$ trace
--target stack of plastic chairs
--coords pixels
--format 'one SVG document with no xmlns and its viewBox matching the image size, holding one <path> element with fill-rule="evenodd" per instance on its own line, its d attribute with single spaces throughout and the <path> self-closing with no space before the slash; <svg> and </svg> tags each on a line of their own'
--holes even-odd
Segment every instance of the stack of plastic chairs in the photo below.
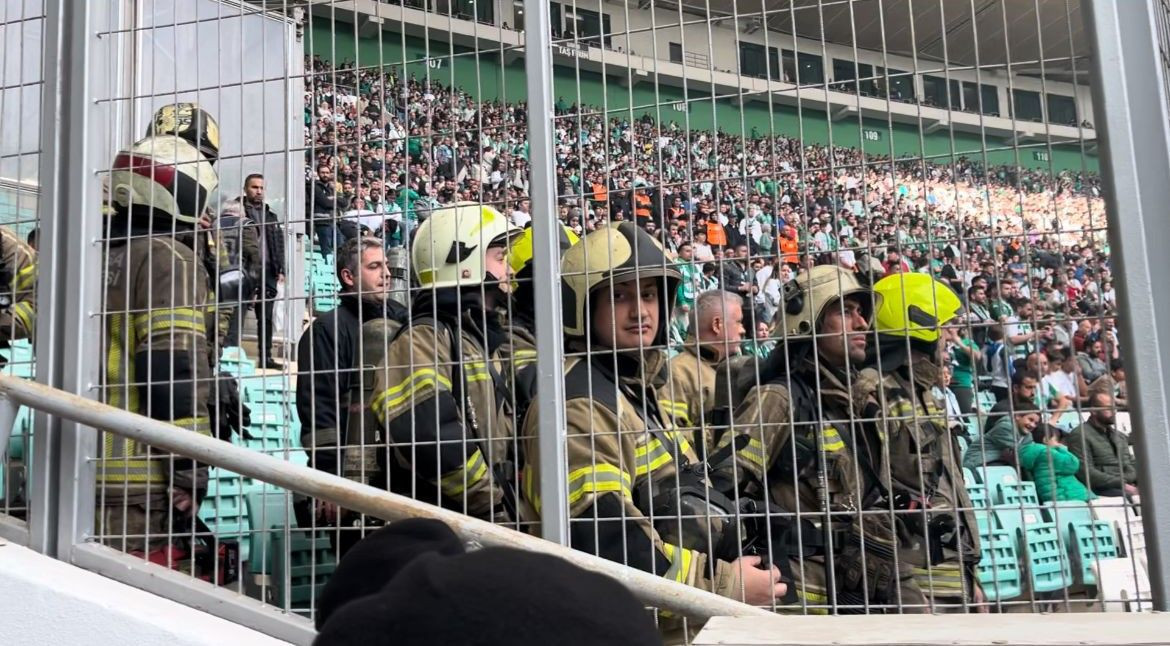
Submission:
<svg viewBox="0 0 1170 646">
<path fill-rule="evenodd" d="M 1052 592 L 1063 589 L 1072 584 L 1071 561 L 1056 523 L 1044 519 L 1033 483 L 1020 482 L 1012 469 L 1005 467 L 987 467 L 983 470 L 984 483 L 993 494 L 995 525 L 1015 538 L 1017 549 L 1025 564 L 1032 590 L 1039 593 Z M 1010 477 L 1003 469 L 1011 473 Z"/>
<path fill-rule="evenodd" d="M 336 276 L 336 270 L 333 256 L 326 256 L 317 251 L 310 251 L 306 263 L 306 291 L 312 300 L 313 310 L 317 312 L 327 312 L 335 308 L 339 302 L 338 293 L 340 289 L 340 284 Z"/>
<path fill-rule="evenodd" d="M 964 475 L 967 481 L 967 490 L 975 511 L 982 551 L 981 560 L 977 567 L 977 573 L 986 598 L 991 601 L 1012 599 L 1022 595 L 1023 583 L 1015 538 L 1007 531 L 996 526 L 992 513 L 992 504 L 986 485 L 978 482 L 974 473 L 965 468 Z"/>
<path fill-rule="evenodd" d="M 219 371 L 228 374 L 241 378 L 255 374 L 256 370 L 256 364 L 247 355 L 246 351 L 241 347 L 226 347 L 222 349 L 219 364 Z"/>
<path fill-rule="evenodd" d="M 246 495 L 256 486 L 252 480 L 231 472 L 212 467 L 209 471 L 208 492 L 199 507 L 199 517 L 207 526 L 217 540 L 233 540 L 239 542 L 239 557 L 241 562 L 247 562 L 249 558 L 249 538 L 251 534 L 251 527 L 246 508 Z"/>
<path fill-rule="evenodd" d="M 323 532 L 313 534 L 310 530 L 293 529 L 288 532 L 271 532 L 271 547 L 273 559 L 271 563 L 272 603 L 308 617 L 315 600 L 320 594 L 322 588 L 336 568 L 336 558 L 332 551 L 328 536 Z"/>
</svg>

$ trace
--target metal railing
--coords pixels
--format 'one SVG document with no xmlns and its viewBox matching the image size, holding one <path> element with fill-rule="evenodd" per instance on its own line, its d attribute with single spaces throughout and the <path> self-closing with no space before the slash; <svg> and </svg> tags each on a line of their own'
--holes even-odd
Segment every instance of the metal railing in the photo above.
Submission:
<svg viewBox="0 0 1170 646">
<path fill-rule="evenodd" d="M 66 419 L 210 465 L 224 469 L 387 521 L 408 518 L 429 518 L 443 522 L 466 541 L 485 546 L 509 547 L 555 556 L 584 569 L 599 573 L 619 581 L 649 606 L 701 620 L 717 616 L 769 616 L 768 611 L 687 586 L 491 523 L 259 453 L 159 421 L 16 377 L 0 376 L 0 428 L 11 428 L 18 405 L 25 405 L 57 418 Z M 8 436 L 0 434 L 0 446 L 6 446 Z"/>
</svg>

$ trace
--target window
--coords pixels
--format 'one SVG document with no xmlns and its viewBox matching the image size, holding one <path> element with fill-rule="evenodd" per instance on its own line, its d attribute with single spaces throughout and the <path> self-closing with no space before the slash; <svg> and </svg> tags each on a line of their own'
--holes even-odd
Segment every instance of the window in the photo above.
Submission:
<svg viewBox="0 0 1170 646">
<path fill-rule="evenodd" d="M 999 112 L 998 101 L 998 89 L 995 85 L 977 84 L 973 82 L 963 81 L 962 88 L 964 109 L 969 112 L 979 112 L 991 116 L 998 116 Z"/>
<path fill-rule="evenodd" d="M 824 81 L 824 74 L 823 59 L 817 55 L 800 52 L 794 53 L 790 50 L 783 50 L 783 63 L 784 79 L 789 82 L 794 82 L 800 85 L 821 85 Z"/>
<path fill-rule="evenodd" d="M 960 109 L 961 94 L 959 81 L 955 79 L 948 79 L 936 76 L 923 75 L 923 104 L 931 105 L 948 109 Z"/>
<path fill-rule="evenodd" d="M 677 63 L 683 63 L 683 52 L 682 45 L 679 43 L 670 42 L 669 45 L 669 61 Z"/>
<path fill-rule="evenodd" d="M 483 0 L 476 2 L 476 0 L 452 0 L 451 5 L 451 12 L 453 17 L 469 20 L 473 19 L 478 22 L 485 24 L 494 24 L 494 2 Z"/>
<path fill-rule="evenodd" d="M 754 43 L 740 42 L 740 72 L 745 76 L 768 79 L 777 81 L 781 80 L 778 50 L 773 47 L 767 47 L 767 55 L 765 60 L 765 47 Z"/>
<path fill-rule="evenodd" d="M 888 88 L 889 98 L 893 100 L 913 102 L 916 97 L 913 75 L 906 71 L 891 69 L 887 69 L 888 80 L 885 80 Z M 879 79 L 880 82 L 885 79 Z"/>
<path fill-rule="evenodd" d="M 1073 97 L 1061 95 L 1048 94 L 1046 97 L 1048 114 L 1048 121 L 1055 124 L 1076 126 L 1077 124 L 1077 116 L 1076 103 Z"/>
<path fill-rule="evenodd" d="M 1015 89 L 1012 91 L 1013 97 L 1013 117 L 1019 120 L 1034 121 L 1043 121 L 1042 109 L 1040 95 L 1038 92 Z"/>
<path fill-rule="evenodd" d="M 880 96 L 879 85 L 874 78 L 874 66 L 867 64 L 841 59 L 833 59 L 833 81 L 832 89 L 839 91 L 854 93 L 860 93 L 867 96 Z"/>
<path fill-rule="evenodd" d="M 609 14 L 601 14 L 595 11 L 578 8 L 566 8 L 565 13 L 567 36 L 569 31 L 574 32 L 581 40 L 583 44 L 610 47 L 611 43 L 611 27 Z"/>
</svg>

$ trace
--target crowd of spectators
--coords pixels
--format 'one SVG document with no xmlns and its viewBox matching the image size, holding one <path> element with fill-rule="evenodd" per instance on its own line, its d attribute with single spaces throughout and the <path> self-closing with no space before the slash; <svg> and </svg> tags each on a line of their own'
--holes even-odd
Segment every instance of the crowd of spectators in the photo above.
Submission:
<svg viewBox="0 0 1170 646">
<path fill-rule="evenodd" d="M 684 275 L 671 325 L 673 343 L 682 344 L 696 295 L 715 288 L 742 295 L 748 336 L 743 352 L 763 356 L 773 346 L 769 325 L 782 302 L 782 286 L 811 264 L 839 263 L 871 280 L 891 272 L 926 271 L 948 283 L 965 303 L 968 325 L 951 331 L 949 385 L 961 414 L 974 411 L 976 389 L 991 390 L 999 401 L 1013 406 L 1012 390 L 1023 374 L 1043 381 L 1045 396 L 1029 397 L 1041 409 L 1078 409 L 1091 403 L 1088 388 L 1120 370 L 1118 334 L 1113 319 L 1116 306 L 1099 176 L 1088 172 L 1030 170 L 1014 166 L 990 166 L 967 157 L 893 159 L 848 147 L 813 144 L 781 134 L 686 130 L 681 125 L 576 105 L 560 98 L 553 126 L 558 220 L 579 235 L 621 220 L 634 220 L 659 239 Z M 408 244 L 410 232 L 433 206 L 463 200 L 494 204 L 522 227 L 531 222 L 526 104 L 476 100 L 467 92 L 384 68 L 357 69 L 311 56 L 305 98 L 310 216 L 319 239 L 333 231 L 348 239 L 364 229 L 383 238 L 387 246 Z M 1114 381 L 1109 393 L 1124 407 L 1123 382 Z M 335 241 L 320 239 L 327 250 Z"/>
</svg>

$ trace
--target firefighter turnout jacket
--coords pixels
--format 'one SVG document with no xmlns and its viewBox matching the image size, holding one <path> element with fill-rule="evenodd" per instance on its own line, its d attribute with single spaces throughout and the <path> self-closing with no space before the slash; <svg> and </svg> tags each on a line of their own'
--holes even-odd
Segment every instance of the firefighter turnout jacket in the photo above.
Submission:
<svg viewBox="0 0 1170 646">
<path fill-rule="evenodd" d="M 504 521 L 507 515 L 503 508 L 503 483 L 496 482 L 495 467 L 508 463 L 512 426 L 506 384 L 491 360 L 492 352 L 502 340 L 502 330 L 489 334 L 483 329 L 481 308 L 464 309 L 459 319 L 414 318 L 399 332 L 375 370 L 371 412 L 381 428 L 385 428 L 391 447 L 387 466 L 391 490 L 487 520 Z"/>
</svg>

